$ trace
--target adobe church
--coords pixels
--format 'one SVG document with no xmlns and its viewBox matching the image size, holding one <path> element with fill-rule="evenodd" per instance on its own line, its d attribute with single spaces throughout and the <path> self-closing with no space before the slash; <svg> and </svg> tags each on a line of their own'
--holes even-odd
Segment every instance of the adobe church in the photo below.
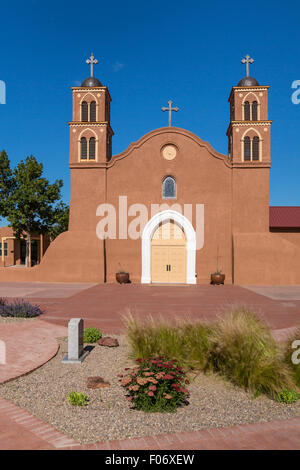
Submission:
<svg viewBox="0 0 300 470">
<path fill-rule="evenodd" d="M 254 61 L 248 55 L 242 61 L 246 66 L 246 75 L 231 91 L 229 97 L 230 119 L 227 131 L 228 141 L 228 155 L 218 153 L 210 144 L 188 130 L 172 126 L 172 113 L 177 110 L 169 101 L 169 108 L 162 108 L 169 113 L 169 126 L 151 131 L 117 155 L 112 156 L 112 139 L 114 134 L 111 126 L 110 109 L 111 97 L 108 89 L 94 76 L 93 67 L 97 62 L 91 54 L 89 61 L 92 76 L 85 79 L 80 86 L 72 87 L 73 117 L 70 123 L 70 149 L 71 195 L 69 230 L 60 235 L 49 247 L 40 265 L 30 268 L 0 268 L 0 280 L 11 281 L 116 282 L 115 276 L 120 266 L 129 273 L 131 282 L 147 284 L 155 283 L 208 284 L 212 273 L 218 268 L 226 275 L 225 282 L 243 285 L 288 285 L 300 283 L 300 207 L 269 207 L 269 174 L 271 162 L 270 137 L 272 121 L 268 117 L 268 86 L 259 84 L 257 80 L 249 75 L 249 64 Z M 125 229 L 137 215 L 131 208 L 138 204 L 144 207 L 149 217 L 137 230 L 141 236 L 130 236 Z M 115 211 L 115 224 L 112 237 L 98 224 L 105 214 L 99 206 Z M 185 206 L 190 208 L 189 216 L 176 208 Z M 151 211 L 153 205 L 160 209 L 153 215 Z M 126 207 L 119 204 L 126 199 Z"/>
</svg>

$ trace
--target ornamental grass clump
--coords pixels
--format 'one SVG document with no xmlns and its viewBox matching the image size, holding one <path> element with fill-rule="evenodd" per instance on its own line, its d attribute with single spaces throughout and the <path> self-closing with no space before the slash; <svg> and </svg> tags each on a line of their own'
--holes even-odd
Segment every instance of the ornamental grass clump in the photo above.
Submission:
<svg viewBox="0 0 300 470">
<path fill-rule="evenodd" d="M 31 303 L 26 301 L 17 299 L 11 303 L 7 302 L 0 304 L 0 316 L 5 317 L 32 318 L 41 315 L 43 312 L 39 306 L 31 304 Z"/>
<path fill-rule="evenodd" d="M 296 386 L 300 388 L 300 325 L 296 330 L 288 339 L 285 344 L 284 349 L 284 360 L 290 370 L 294 380 Z"/>
<path fill-rule="evenodd" d="M 210 339 L 212 343 L 211 354 L 211 364 L 213 369 L 235 384 L 240 386 L 252 392 L 256 395 L 262 393 L 276 399 L 279 392 L 283 389 L 290 389 L 292 384 L 289 371 L 287 366 L 283 362 L 279 356 L 275 342 L 268 327 L 262 324 L 259 319 L 254 316 L 253 313 L 242 308 L 238 309 L 218 320 L 213 329 Z"/>
<path fill-rule="evenodd" d="M 149 412 L 171 412 L 176 410 L 176 408 L 185 403 L 189 393 L 185 387 L 189 382 L 186 378 L 184 372 L 175 359 L 170 359 L 164 355 L 157 357 L 150 357 L 145 359 L 139 358 L 135 361 L 139 364 L 131 369 L 124 369 L 127 371 L 125 375 L 120 375 L 121 384 L 128 392 L 127 400 L 131 402 L 134 409 Z"/>
<path fill-rule="evenodd" d="M 142 322 L 130 315 L 125 318 L 125 322 L 127 329 L 127 335 L 133 354 L 134 358 L 140 357 L 144 359 L 150 356 L 158 355 L 167 356 L 176 358 L 181 366 L 187 369 L 207 370 L 210 366 L 210 351 L 211 345 L 209 337 L 210 337 L 211 327 L 200 323 L 191 324 L 184 320 L 178 321 L 176 326 L 171 325 L 162 319 L 155 320 L 150 316 Z"/>
</svg>

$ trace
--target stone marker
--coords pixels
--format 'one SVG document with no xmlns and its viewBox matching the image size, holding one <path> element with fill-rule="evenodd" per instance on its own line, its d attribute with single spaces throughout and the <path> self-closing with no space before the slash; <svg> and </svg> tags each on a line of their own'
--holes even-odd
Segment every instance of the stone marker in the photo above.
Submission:
<svg viewBox="0 0 300 470">
<path fill-rule="evenodd" d="M 83 344 L 83 340 L 84 324 L 83 319 L 79 318 L 72 318 L 68 324 L 68 354 L 62 361 L 62 363 L 81 363 L 89 353 L 89 351 L 84 351 Z"/>
</svg>

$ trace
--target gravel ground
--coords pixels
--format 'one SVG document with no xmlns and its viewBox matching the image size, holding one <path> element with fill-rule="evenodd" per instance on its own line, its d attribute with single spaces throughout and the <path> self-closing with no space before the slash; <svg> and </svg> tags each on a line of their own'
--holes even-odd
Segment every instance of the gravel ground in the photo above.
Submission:
<svg viewBox="0 0 300 470">
<path fill-rule="evenodd" d="M 0 324 L 3 323 L 7 323 L 24 322 L 24 321 L 28 322 L 32 322 L 37 321 L 38 317 L 28 318 L 9 317 L 4 317 L 0 316 Z"/>
<path fill-rule="evenodd" d="M 117 374 L 124 373 L 124 368 L 133 365 L 129 357 L 129 348 L 124 337 L 115 335 L 121 344 L 119 348 L 105 348 L 97 345 L 81 365 L 60 363 L 66 354 L 67 342 L 65 338 L 59 339 L 60 347 L 57 356 L 40 368 L 26 376 L 0 386 L 0 395 L 13 402 L 82 443 L 89 443 L 106 440 L 129 438 L 175 432 L 197 430 L 210 427 L 220 427 L 246 423 L 283 419 L 300 416 L 300 404 L 287 405 L 280 404 L 262 396 L 255 399 L 249 394 L 214 375 L 207 376 L 200 374 L 193 380 L 189 387 L 190 392 L 189 405 L 181 407 L 174 413 L 148 413 L 132 410 L 129 403 L 125 398 L 125 391 L 118 381 Z M 89 404 L 85 407 L 72 407 L 66 399 L 67 394 L 72 391 L 83 392 L 89 396 Z M 109 388 L 96 390 L 86 389 L 86 377 L 99 375 L 112 384 Z"/>
</svg>

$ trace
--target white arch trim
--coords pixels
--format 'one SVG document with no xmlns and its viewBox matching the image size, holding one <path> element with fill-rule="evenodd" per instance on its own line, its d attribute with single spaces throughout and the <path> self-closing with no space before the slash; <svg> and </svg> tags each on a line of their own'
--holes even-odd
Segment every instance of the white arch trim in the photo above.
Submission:
<svg viewBox="0 0 300 470">
<path fill-rule="evenodd" d="M 87 159 L 81 160 L 81 137 L 86 137 L 83 135 L 86 131 L 90 131 L 94 134 L 95 138 L 96 145 L 95 148 L 95 159 L 90 160 L 93 161 L 98 161 L 98 137 L 96 133 L 93 129 L 89 128 L 86 128 L 81 131 L 78 138 L 78 162 L 85 161 L 89 161 L 89 139 L 87 139 L 87 153 L 88 151 Z"/>
<path fill-rule="evenodd" d="M 258 103 L 259 105 L 260 103 L 260 101 L 257 95 L 252 91 L 248 92 L 244 97 L 242 103 L 244 104 L 249 95 L 253 95 Z"/>
<path fill-rule="evenodd" d="M 254 131 L 259 139 L 259 161 L 262 161 L 262 146 L 263 140 L 261 135 L 258 130 L 252 127 L 253 128 L 246 129 L 242 136 L 241 141 L 241 149 L 242 161 L 245 161 L 244 156 L 244 140 L 247 135 L 247 133 L 251 131 L 251 130 Z M 252 138 L 250 138 L 251 140 L 251 162 L 252 160 L 252 147 L 253 143 L 252 142 Z"/>
<path fill-rule="evenodd" d="M 158 213 L 151 218 L 146 225 L 143 231 L 142 238 L 142 274 L 141 283 L 151 283 L 151 240 L 156 229 L 160 223 L 166 220 L 174 220 L 177 224 L 181 226 L 185 233 L 186 237 L 186 282 L 189 284 L 196 284 L 195 262 L 196 260 L 196 233 L 190 221 L 182 214 L 176 211 L 170 209 Z"/>
</svg>

